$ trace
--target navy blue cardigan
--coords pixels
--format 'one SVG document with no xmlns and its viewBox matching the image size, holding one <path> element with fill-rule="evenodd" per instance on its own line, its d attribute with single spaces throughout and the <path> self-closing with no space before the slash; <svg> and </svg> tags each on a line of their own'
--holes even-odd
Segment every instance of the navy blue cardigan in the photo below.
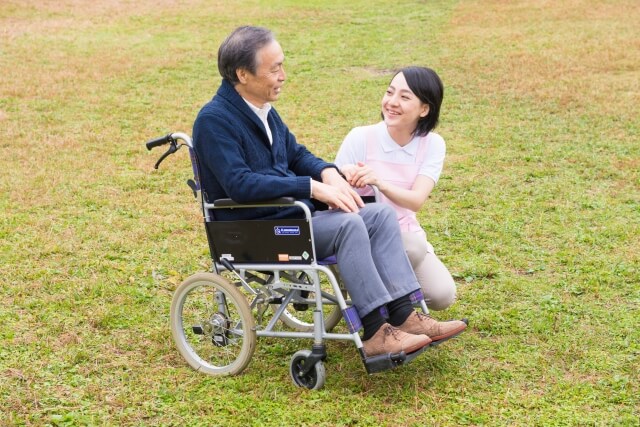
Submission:
<svg viewBox="0 0 640 427">
<path fill-rule="evenodd" d="M 259 201 L 287 196 L 302 200 L 313 210 L 313 205 L 310 201 L 310 177 L 319 180 L 322 169 L 336 166 L 318 158 L 297 142 L 274 108 L 270 110 L 267 118 L 274 144 L 270 144 L 264 125 L 229 82 L 224 79 L 213 99 L 202 108 L 195 121 L 193 129 L 193 142 L 200 166 L 202 188 L 209 203 L 221 198 L 230 198 L 239 203 Z M 255 209 L 215 210 L 215 217 L 219 220 L 242 219 L 264 219 L 300 216 L 300 209 L 259 208 Z"/>
</svg>

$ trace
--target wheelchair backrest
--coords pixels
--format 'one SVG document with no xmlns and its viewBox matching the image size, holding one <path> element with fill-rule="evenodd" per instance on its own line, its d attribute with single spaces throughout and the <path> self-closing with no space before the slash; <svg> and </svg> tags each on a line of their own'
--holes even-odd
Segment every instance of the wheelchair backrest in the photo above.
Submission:
<svg viewBox="0 0 640 427">
<path fill-rule="evenodd" d="M 309 264 L 314 261 L 313 251 L 309 223 L 304 219 L 284 219 L 278 220 L 209 221 L 205 223 L 212 257 L 217 263 L 222 257 L 234 263 L 269 264 L 279 263 L 292 264 Z"/>
<path fill-rule="evenodd" d="M 194 177 L 194 184 L 190 185 L 200 202 L 202 207 L 209 246 L 212 259 L 217 264 L 224 258 L 233 263 L 266 264 L 280 263 L 289 264 L 309 264 L 315 261 L 310 227 L 308 219 L 255 220 L 221 221 L 215 220 L 215 203 L 208 203 L 205 192 L 201 188 L 200 178 L 199 161 L 196 153 L 190 145 L 189 150 Z"/>
</svg>

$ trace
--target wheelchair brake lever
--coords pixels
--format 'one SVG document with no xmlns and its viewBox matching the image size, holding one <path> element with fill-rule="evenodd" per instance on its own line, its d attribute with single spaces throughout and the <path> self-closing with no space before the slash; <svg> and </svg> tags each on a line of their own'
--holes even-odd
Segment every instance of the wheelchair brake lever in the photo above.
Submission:
<svg viewBox="0 0 640 427">
<path fill-rule="evenodd" d="M 175 153 L 178 149 L 178 147 L 176 143 L 172 141 L 170 144 L 169 148 L 159 159 L 154 166 L 155 169 L 159 169 L 158 168 L 160 164 L 165 158 L 171 154 Z"/>
<path fill-rule="evenodd" d="M 197 198 L 197 189 L 195 181 L 191 179 L 187 179 L 187 184 L 193 192 L 194 198 Z"/>
<path fill-rule="evenodd" d="M 236 271 L 235 268 L 228 259 L 224 258 L 220 258 L 220 263 L 229 271 L 231 271 L 235 272 Z"/>
</svg>

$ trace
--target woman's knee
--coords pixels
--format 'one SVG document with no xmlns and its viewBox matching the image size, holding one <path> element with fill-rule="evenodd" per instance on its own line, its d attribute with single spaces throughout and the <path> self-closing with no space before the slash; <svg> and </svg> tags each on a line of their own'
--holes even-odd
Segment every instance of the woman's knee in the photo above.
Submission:
<svg viewBox="0 0 640 427">
<path fill-rule="evenodd" d="M 454 286 L 439 286 L 438 288 L 430 290 L 425 297 L 427 305 L 430 310 L 439 311 L 444 310 L 453 305 L 456 300 L 457 291 L 454 283 Z"/>
<path fill-rule="evenodd" d="M 443 310 L 449 307 L 456 301 L 457 289 L 454 279 L 444 264 L 433 254 L 429 253 L 425 259 L 415 271 L 422 288 L 428 308 L 437 311 Z"/>
</svg>

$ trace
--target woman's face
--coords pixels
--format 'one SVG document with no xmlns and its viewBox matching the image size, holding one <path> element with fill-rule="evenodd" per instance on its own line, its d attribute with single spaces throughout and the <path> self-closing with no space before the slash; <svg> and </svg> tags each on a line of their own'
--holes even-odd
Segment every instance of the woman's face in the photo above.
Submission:
<svg viewBox="0 0 640 427">
<path fill-rule="evenodd" d="M 398 73 L 392 80 L 381 101 L 382 113 L 387 127 L 397 128 L 397 130 L 405 130 L 411 133 L 415 131 L 419 119 L 428 115 L 429 110 L 429 106 L 421 101 L 410 89 L 402 72 Z"/>
</svg>

